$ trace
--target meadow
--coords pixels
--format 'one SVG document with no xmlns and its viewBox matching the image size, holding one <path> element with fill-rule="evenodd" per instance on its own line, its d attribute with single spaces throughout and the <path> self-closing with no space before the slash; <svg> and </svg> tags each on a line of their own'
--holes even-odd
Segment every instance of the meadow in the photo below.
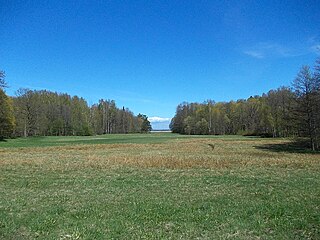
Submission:
<svg viewBox="0 0 320 240">
<path fill-rule="evenodd" d="M 84 137 L 44 137 L 11 139 L 0 143 L 0 239 L 320 239 L 320 154 L 310 152 L 292 147 L 289 139 L 272 139 L 236 136 L 186 136 L 167 133 L 112 135 Z"/>
</svg>

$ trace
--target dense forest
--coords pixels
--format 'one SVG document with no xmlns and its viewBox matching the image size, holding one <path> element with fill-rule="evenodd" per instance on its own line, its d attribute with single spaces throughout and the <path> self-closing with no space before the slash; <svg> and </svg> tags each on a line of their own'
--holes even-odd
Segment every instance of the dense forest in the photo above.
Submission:
<svg viewBox="0 0 320 240">
<path fill-rule="evenodd" d="M 82 98 L 75 96 L 71 97 L 70 95 L 57 93 L 44 90 L 38 91 L 26 89 L 19 89 L 15 97 L 10 97 L 6 95 L 4 90 L 7 86 L 4 77 L 4 72 L 0 70 L 0 138 L 16 137 L 23 136 L 56 136 L 79 135 L 112 134 L 110 133 L 134 133 L 149 132 L 151 129 L 151 125 L 146 115 L 140 114 L 136 116 L 127 108 L 118 108 L 114 100 L 105 100 L 101 99 L 98 103 L 91 106 Z"/>
<path fill-rule="evenodd" d="M 309 139 L 310 147 L 314 150 L 320 148 L 320 57 L 316 62 L 314 69 L 312 69 L 308 66 L 303 66 L 297 76 L 292 83 L 292 87 L 281 87 L 275 90 L 271 90 L 267 93 L 260 96 L 252 96 L 247 99 L 227 102 L 216 102 L 212 100 L 205 101 L 204 103 L 188 103 L 184 102 L 177 106 L 175 115 L 171 122 L 170 127 L 173 133 L 188 134 L 209 134 L 218 135 L 229 134 L 256 135 L 268 137 L 305 137 Z"/>
</svg>

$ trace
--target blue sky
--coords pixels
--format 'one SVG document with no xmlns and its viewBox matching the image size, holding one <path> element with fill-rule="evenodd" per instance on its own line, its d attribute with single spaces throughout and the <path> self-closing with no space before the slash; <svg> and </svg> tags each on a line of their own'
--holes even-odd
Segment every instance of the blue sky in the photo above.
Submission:
<svg viewBox="0 0 320 240">
<path fill-rule="evenodd" d="M 165 126 L 174 114 L 176 106 L 183 101 L 200 102 L 209 99 L 217 101 L 226 101 L 239 99 L 262 93 L 282 85 L 289 85 L 302 65 L 307 64 L 312 65 L 319 55 L 320 39 L 320 1 L 220 1 L 56 1 L 28 1 L 0 0 L 0 69 L 5 70 L 10 87 L 6 92 L 12 96 L 18 88 L 43 89 L 67 93 L 84 97 L 90 105 L 101 99 L 114 99 L 119 107 L 129 107 L 136 115 L 140 112 L 149 116 L 159 125 L 162 120 L 161 127 Z"/>
</svg>

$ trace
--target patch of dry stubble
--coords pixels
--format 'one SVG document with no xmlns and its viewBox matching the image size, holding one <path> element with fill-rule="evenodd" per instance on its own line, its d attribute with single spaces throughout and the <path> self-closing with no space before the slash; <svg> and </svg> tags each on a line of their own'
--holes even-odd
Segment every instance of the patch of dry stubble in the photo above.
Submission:
<svg viewBox="0 0 320 240">
<path fill-rule="evenodd" d="M 0 165 L 31 165 L 53 169 L 105 168 L 125 166 L 144 168 L 168 168 L 172 169 L 199 168 L 218 169 L 235 167 L 240 168 L 250 166 L 264 167 L 273 166 L 298 168 L 313 167 L 319 168 L 319 155 L 313 154 L 306 154 L 279 152 L 258 149 L 256 146 L 262 146 L 273 142 L 270 140 L 238 141 L 225 139 L 193 139 L 184 140 L 179 139 L 163 144 L 113 144 L 79 145 L 53 147 L 31 148 L 24 148 L 0 149 Z M 274 143 L 281 143 L 281 140 L 274 140 Z"/>
</svg>

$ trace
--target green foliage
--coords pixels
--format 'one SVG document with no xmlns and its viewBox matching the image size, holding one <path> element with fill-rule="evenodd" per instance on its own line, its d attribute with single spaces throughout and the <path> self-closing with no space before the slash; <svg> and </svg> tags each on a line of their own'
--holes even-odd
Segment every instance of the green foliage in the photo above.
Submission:
<svg viewBox="0 0 320 240">
<path fill-rule="evenodd" d="M 15 125 L 15 120 L 14 116 L 13 111 L 12 99 L 6 95 L 4 91 L 0 88 L 0 139 L 6 138 L 11 136 L 13 132 Z"/>
<path fill-rule="evenodd" d="M 194 117 L 190 116 L 187 116 L 184 120 L 183 122 L 184 128 L 183 128 L 185 133 L 189 135 L 191 134 L 195 134 L 196 130 L 195 127 L 195 123 L 196 125 Z"/>
<path fill-rule="evenodd" d="M 246 100 L 239 100 L 236 102 L 220 103 L 216 103 L 212 101 L 210 103 L 206 102 L 202 104 L 194 103 L 184 103 L 178 106 L 176 114 L 171 123 L 171 131 L 184 134 L 210 134 L 214 135 L 235 134 L 242 132 L 246 134 L 260 135 L 271 130 L 270 123 L 271 114 L 269 110 L 270 108 L 263 97 L 259 97 L 251 97 Z"/>
<path fill-rule="evenodd" d="M 203 117 L 201 120 L 196 123 L 196 131 L 201 135 L 209 134 L 208 133 L 208 123 Z"/>
<path fill-rule="evenodd" d="M 100 100 L 99 103 L 89 107 L 87 103 L 84 99 L 77 96 L 72 97 L 67 94 L 61 94 L 48 91 L 34 91 L 27 89 L 19 89 L 17 93 L 17 97 L 14 98 L 15 114 L 17 121 L 17 127 L 15 133 L 16 136 L 64 136 L 73 135 L 84 136 L 96 134 L 132 133 L 141 131 L 140 118 L 135 116 L 129 109 L 122 108 L 122 109 L 117 108 L 114 100 Z M 147 129 L 147 122 L 145 122 L 145 128 Z"/>
<path fill-rule="evenodd" d="M 139 120 L 140 126 L 140 132 L 143 133 L 147 133 L 151 131 L 152 130 L 151 123 L 149 121 L 147 116 L 146 115 L 138 114 L 138 116 L 137 116 Z"/>
</svg>

